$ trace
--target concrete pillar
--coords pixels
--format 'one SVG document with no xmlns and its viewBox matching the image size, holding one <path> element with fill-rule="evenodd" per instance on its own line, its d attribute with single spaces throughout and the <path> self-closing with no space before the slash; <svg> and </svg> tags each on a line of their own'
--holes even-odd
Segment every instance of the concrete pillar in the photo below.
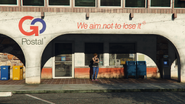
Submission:
<svg viewBox="0 0 185 104">
<path fill-rule="evenodd" d="M 180 62 L 181 64 L 180 77 L 180 82 L 183 82 L 184 84 L 185 80 L 185 67 L 184 62 Z M 184 55 L 184 57 L 185 57 L 185 56 Z"/>
<path fill-rule="evenodd" d="M 26 49 L 25 55 L 26 59 L 26 74 L 25 83 L 30 84 L 40 84 L 41 80 L 41 50 L 40 52 L 41 48 L 35 46 L 35 47 L 33 46 L 29 47 L 29 45 Z"/>
<path fill-rule="evenodd" d="M 103 55 L 104 59 L 103 60 L 104 66 L 109 66 L 109 42 L 104 42 L 104 57 Z"/>
<path fill-rule="evenodd" d="M 75 42 L 75 54 L 74 55 L 75 59 L 74 57 L 75 63 L 75 67 L 78 66 L 84 66 L 85 64 L 85 56 L 84 52 L 85 48 L 84 46 L 84 42 L 79 40 L 78 42 Z M 79 41 L 80 41 L 80 42 L 79 43 Z"/>
<path fill-rule="evenodd" d="M 104 53 L 104 57 L 103 55 L 104 58 L 103 63 L 104 61 L 104 66 L 109 66 L 109 53 Z"/>
<path fill-rule="evenodd" d="M 75 58 L 74 57 L 75 61 L 75 67 L 80 66 L 84 66 L 85 64 L 85 54 L 83 53 L 76 53 L 74 54 Z"/>
<path fill-rule="evenodd" d="M 179 66 L 178 71 L 178 78 L 180 82 L 185 82 L 185 49 L 181 48 L 180 50 L 180 48 L 178 49 L 180 58 L 180 62 L 178 62 L 178 68 Z M 180 63 L 180 64 L 179 65 L 179 63 Z"/>
</svg>

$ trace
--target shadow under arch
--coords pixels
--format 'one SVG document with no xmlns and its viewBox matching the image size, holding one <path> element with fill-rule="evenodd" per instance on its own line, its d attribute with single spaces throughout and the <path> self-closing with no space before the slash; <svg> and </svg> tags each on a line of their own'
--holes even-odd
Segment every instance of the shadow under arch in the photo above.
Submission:
<svg viewBox="0 0 185 104">
<path fill-rule="evenodd" d="M 25 67 L 25 56 L 23 51 L 19 44 L 12 38 L 6 35 L 2 34 L 0 34 L 0 53 L 6 53 L 16 56 L 23 64 Z"/>
<path fill-rule="evenodd" d="M 161 35 L 155 34 L 113 34 L 115 35 L 111 34 L 83 34 L 77 33 L 75 34 L 63 34 L 55 37 L 49 41 L 46 47 L 44 48 L 41 59 L 41 70 L 44 66 L 44 65 L 47 61 L 49 59 L 55 55 L 49 50 L 53 50 L 52 46 L 53 40 L 54 42 L 57 38 L 62 37 L 66 37 L 70 38 L 74 40 L 73 36 L 79 36 L 77 35 L 84 36 L 88 36 L 92 35 L 96 37 L 102 37 L 100 36 L 104 37 L 103 36 L 105 37 L 109 35 L 113 36 L 113 37 L 117 36 L 121 36 L 126 38 L 129 37 L 131 38 L 135 36 L 136 37 L 144 38 L 143 39 L 143 44 L 146 44 L 146 40 L 145 42 L 144 37 L 151 37 L 151 36 L 155 37 L 156 44 L 154 44 L 156 47 L 156 49 L 154 50 L 156 53 L 154 54 L 150 53 L 150 51 L 148 52 L 143 51 L 145 50 L 139 49 L 137 47 L 137 51 L 135 52 L 143 53 L 145 54 L 153 60 L 156 64 L 159 69 L 161 66 L 159 60 L 157 60 L 157 55 L 156 57 L 157 53 L 157 39 L 159 38 L 163 40 L 166 40 L 167 43 L 170 44 L 171 48 L 175 51 L 174 52 L 169 54 L 174 54 L 175 52 L 175 58 L 172 58 L 171 61 L 173 61 L 169 64 L 171 65 L 172 62 L 176 59 L 178 59 L 178 66 L 180 66 L 180 62 L 179 55 L 178 51 L 174 44 L 168 39 L 165 37 Z M 84 52 L 84 49 L 83 51 L 81 50 L 76 49 L 75 52 Z M 132 41 L 132 39 L 129 40 L 132 42 L 139 43 L 136 41 Z M 110 51 L 104 51 L 104 53 L 108 52 Z M 102 38 L 98 39 L 101 40 L 101 39 Z M 144 47 L 147 48 L 147 47 L 148 46 Z M 130 41 L 125 41 L 128 42 Z M 143 48 L 142 45 L 141 47 Z M 81 38 L 83 38 L 82 36 Z M 149 48 L 148 50 L 150 50 Z M 49 51 L 51 52 L 48 52 Z"/>
<path fill-rule="evenodd" d="M 168 38 L 161 35 L 157 35 L 158 41 L 158 45 L 161 46 L 157 48 L 160 48 L 164 47 L 165 42 L 166 43 L 168 44 L 167 48 L 168 46 L 168 51 L 167 56 L 168 54 L 169 60 L 169 64 L 170 76 L 171 74 L 171 67 L 174 61 L 177 60 L 176 63 L 176 64 L 178 68 L 177 67 L 178 71 L 177 69 L 178 73 L 177 71 L 178 75 L 178 81 L 180 81 L 180 77 L 181 73 L 180 75 L 181 69 L 180 56 L 178 51 L 174 43 L 169 39 Z M 160 69 L 162 66 L 161 62 L 158 61 L 157 65 Z M 163 56 L 164 55 L 167 55 L 165 54 L 163 54 L 162 53 L 161 57 L 159 54 L 158 58 L 163 58 L 162 54 Z M 163 51 L 162 49 L 162 51 L 160 50 L 159 49 L 157 53 L 159 53 Z M 160 76 L 162 76 L 161 74 L 163 73 L 160 73 Z"/>
<path fill-rule="evenodd" d="M 148 35 L 144 34 L 145 35 L 139 35 L 142 36 L 155 36 L 156 38 L 156 53 L 154 57 L 154 52 L 152 53 L 148 48 L 148 52 L 145 52 L 147 51 L 137 49 L 137 52 L 147 55 L 149 57 L 154 61 L 158 68 L 160 73 L 160 78 L 164 78 L 163 77 L 164 72 L 163 67 L 162 63 L 163 64 L 162 60 L 164 56 L 164 55 L 168 55 L 169 61 L 169 67 L 168 69 L 170 73 L 171 71 L 171 66 L 175 59 L 176 61 L 177 59 L 178 71 L 178 76 L 180 76 L 180 59 L 178 51 L 174 44 L 173 45 L 172 41 L 165 37 L 161 35 L 156 34 L 152 34 Z M 144 43 L 147 44 L 147 41 Z M 179 79 L 178 79 L 179 81 L 181 80 Z M 170 74 L 171 76 L 171 73 Z"/>
<path fill-rule="evenodd" d="M 63 34 L 52 38 L 51 41 L 48 42 L 41 55 L 42 55 L 41 58 L 41 72 L 43 67 L 44 67 L 44 65 L 48 60 L 49 59 L 54 56 L 56 56 L 56 55 L 53 51 L 54 47 L 53 49 L 54 40 L 55 42 L 57 38 L 60 37 L 65 36 L 70 34 Z M 48 52 L 49 51 L 51 52 Z"/>
</svg>

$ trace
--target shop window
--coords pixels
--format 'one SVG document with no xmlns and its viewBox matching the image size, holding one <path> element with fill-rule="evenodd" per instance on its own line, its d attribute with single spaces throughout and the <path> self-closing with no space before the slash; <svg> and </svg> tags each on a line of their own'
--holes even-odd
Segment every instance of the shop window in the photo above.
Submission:
<svg viewBox="0 0 185 104">
<path fill-rule="evenodd" d="M 170 0 L 151 0 L 150 4 L 151 2 L 151 7 L 171 7 L 170 2 L 172 1 Z"/>
<path fill-rule="evenodd" d="M 145 7 L 145 0 L 125 0 L 125 7 Z"/>
<path fill-rule="evenodd" d="M 0 0 L 0 5 L 17 5 L 17 0 Z"/>
<path fill-rule="evenodd" d="M 70 0 L 49 0 L 49 5 L 52 6 L 58 5 L 61 6 L 69 6 L 70 4 Z"/>
<path fill-rule="evenodd" d="M 23 0 L 23 6 L 44 6 L 44 0 Z"/>
<path fill-rule="evenodd" d="M 109 65 L 112 66 L 120 66 L 125 65 L 126 61 L 135 61 L 135 44 L 129 43 L 113 43 L 109 44 Z"/>
<path fill-rule="evenodd" d="M 75 6 L 81 6 L 84 7 L 82 6 L 87 7 L 95 7 L 95 0 L 75 0 Z"/>
<path fill-rule="evenodd" d="M 100 6 L 121 6 L 121 0 L 100 0 Z"/>
<path fill-rule="evenodd" d="M 92 65 L 92 58 L 94 53 L 97 53 L 98 55 L 98 57 L 100 61 L 99 62 L 99 66 L 103 66 L 103 43 L 85 43 L 85 65 L 87 66 Z"/>
<path fill-rule="evenodd" d="M 179 0 L 175 0 L 174 7 L 177 8 L 185 8 L 185 1 Z"/>
<path fill-rule="evenodd" d="M 62 56 L 66 56 L 65 59 L 65 61 L 72 61 L 72 44 L 70 43 L 56 43 L 55 46 L 55 61 L 62 61 Z"/>
</svg>

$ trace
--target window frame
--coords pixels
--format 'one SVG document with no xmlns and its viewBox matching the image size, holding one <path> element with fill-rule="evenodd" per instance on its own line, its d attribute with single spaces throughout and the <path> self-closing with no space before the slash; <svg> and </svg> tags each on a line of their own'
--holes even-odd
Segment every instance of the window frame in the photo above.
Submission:
<svg viewBox="0 0 185 104">
<path fill-rule="evenodd" d="M 110 44 L 134 44 L 134 49 L 135 53 L 128 53 L 130 56 L 130 54 L 134 54 L 135 56 L 134 55 L 134 60 L 137 61 L 137 42 L 109 42 L 109 67 L 116 67 L 116 65 L 110 65 Z M 120 53 L 116 53 L 114 54 L 118 54 Z M 119 65 L 122 66 L 124 65 Z M 118 67 L 119 67 L 119 66 L 118 65 Z"/>
<path fill-rule="evenodd" d="M 95 0 L 95 7 L 82 6 L 75 6 L 75 0 L 73 0 L 73 7 L 76 8 L 97 8 L 98 7 L 97 2 L 97 0 Z"/>
<path fill-rule="evenodd" d="M 74 78 L 75 74 L 75 54 L 74 49 L 75 51 L 75 45 L 74 47 L 75 43 L 74 41 L 69 41 L 67 40 L 63 41 L 55 40 L 52 44 L 52 55 L 54 55 L 52 58 L 51 56 L 52 60 L 52 65 L 53 63 L 52 68 L 52 76 L 53 74 L 52 78 L 56 79 L 57 78 Z M 72 77 L 55 77 L 55 44 L 58 43 L 72 43 Z"/>
<path fill-rule="evenodd" d="M 110 67 L 117 66 L 116 64 L 114 65 L 110 65 L 110 52 L 109 54 L 109 65 Z M 137 58 L 137 54 L 135 52 L 133 60 L 134 58 L 135 62 Z M 134 53 L 130 53 L 127 55 L 129 55 Z M 124 66 L 120 64 L 119 66 Z M 117 56 L 117 53 L 116 54 Z M 115 61 L 115 60 L 114 59 L 114 61 Z"/>
<path fill-rule="evenodd" d="M 124 8 L 139 8 L 143 9 L 147 8 L 147 0 L 145 0 L 145 7 L 126 7 L 126 0 L 124 0 Z"/>
<path fill-rule="evenodd" d="M 47 6 L 50 7 L 72 7 L 72 0 L 69 0 L 69 6 L 61 5 L 49 5 L 49 0 L 47 0 Z"/>
<path fill-rule="evenodd" d="M 19 0 L 15 0 L 17 1 L 17 4 L 16 5 L 12 4 L 7 5 L 9 4 L 0 4 L 0 6 L 19 6 L 20 4 L 19 5 Z"/>
<path fill-rule="evenodd" d="M 162 8 L 171 9 L 173 5 L 173 0 L 170 1 L 170 7 L 151 7 L 151 0 L 150 1 L 149 9 L 150 8 Z"/>
<path fill-rule="evenodd" d="M 123 8 L 123 0 L 121 0 L 121 6 L 101 6 L 100 4 L 101 0 L 98 0 L 98 6 L 98 7 L 103 8 Z M 96 1 L 97 1 L 97 0 L 96 0 Z"/>
<path fill-rule="evenodd" d="M 27 5 L 23 5 L 23 0 L 21 0 L 21 6 L 24 7 L 45 7 L 46 5 L 46 4 L 45 0 L 44 1 L 44 6 L 39 6 Z"/>
<path fill-rule="evenodd" d="M 175 0 L 174 1 L 174 9 L 185 9 L 185 7 L 183 8 L 175 7 Z M 185 1 L 184 0 L 184 2 L 185 2 Z"/>
</svg>

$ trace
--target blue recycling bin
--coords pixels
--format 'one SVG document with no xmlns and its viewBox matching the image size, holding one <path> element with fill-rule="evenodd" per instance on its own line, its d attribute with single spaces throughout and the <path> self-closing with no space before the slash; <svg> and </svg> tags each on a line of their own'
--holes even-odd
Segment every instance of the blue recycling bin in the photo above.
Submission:
<svg viewBox="0 0 185 104">
<path fill-rule="evenodd" d="M 126 77 L 128 80 L 128 76 L 134 76 L 136 79 L 136 62 L 134 61 L 126 61 Z"/>
<path fill-rule="evenodd" d="M 10 66 L 1 66 L 1 78 L 0 76 L 1 80 L 9 80 L 10 78 Z"/>
<path fill-rule="evenodd" d="M 144 76 L 146 79 L 146 61 L 137 61 L 137 72 L 136 70 L 137 74 L 137 77 L 142 76 Z"/>
</svg>

